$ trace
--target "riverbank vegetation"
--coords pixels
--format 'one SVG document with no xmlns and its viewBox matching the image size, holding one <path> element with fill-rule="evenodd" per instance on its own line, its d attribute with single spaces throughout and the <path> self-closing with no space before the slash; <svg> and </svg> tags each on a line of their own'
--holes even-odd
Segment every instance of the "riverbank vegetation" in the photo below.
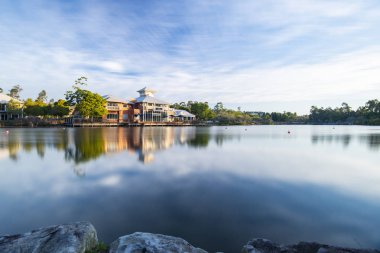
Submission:
<svg viewBox="0 0 380 253">
<path fill-rule="evenodd" d="M 371 125 L 380 125 L 380 101 L 376 99 L 372 100 L 369 100 L 364 106 L 360 106 L 357 110 L 353 110 L 347 103 L 342 103 L 341 107 L 332 108 L 330 107 L 327 108 L 312 106 L 310 112 L 309 118 L 309 122 L 313 124 L 348 124 Z"/>
<path fill-rule="evenodd" d="M 360 106 L 357 110 L 353 110 L 347 103 L 343 103 L 340 107 L 333 108 L 329 107 L 325 108 L 322 107 L 312 106 L 308 115 L 298 115 L 294 112 L 246 112 L 240 111 L 240 107 L 236 110 L 228 109 L 224 107 L 222 102 L 218 102 L 214 108 L 210 108 L 208 102 L 195 102 L 191 101 L 172 104 L 172 108 L 185 110 L 196 115 L 197 119 L 208 121 L 218 124 L 291 124 L 342 124 L 375 125 L 380 125 L 380 101 L 376 99 L 365 102 L 365 106 Z"/>
<path fill-rule="evenodd" d="M 209 102 L 190 101 L 171 104 L 171 108 L 185 110 L 195 115 L 198 122 L 205 122 L 210 124 L 223 125 L 266 124 L 348 124 L 371 125 L 380 125 L 380 101 L 376 99 L 368 101 L 356 110 L 354 110 L 345 102 L 339 107 L 334 108 L 330 107 L 325 108 L 323 107 L 312 106 L 308 115 L 298 115 L 294 112 L 249 112 L 243 111 L 239 108 L 235 110 L 225 107 L 222 102 L 218 102 L 214 107 L 210 107 Z M 20 94 L 23 90 L 20 85 L 13 86 L 9 91 L 8 95 L 15 99 L 10 101 L 7 107 L 8 112 L 28 117 L 28 121 L 36 121 L 56 119 L 61 119 L 71 114 L 74 110 L 84 117 L 91 118 L 99 118 L 107 113 L 106 104 L 106 100 L 98 94 L 84 88 L 87 84 L 87 77 L 80 77 L 75 82 L 71 89 L 65 93 L 65 99 L 60 99 L 55 102 L 52 98 L 48 103 L 48 97 L 45 90 L 40 91 L 35 99 L 30 98 L 24 99 L 22 107 L 18 101 L 21 101 Z M 40 122 L 40 124 L 49 125 L 49 122 Z M 0 92 L 4 91 L 0 87 Z M 24 121 L 21 125 L 26 125 Z"/>
<path fill-rule="evenodd" d="M 184 102 L 172 104 L 172 108 L 178 109 L 185 110 L 195 115 L 198 120 L 211 122 L 216 124 L 229 125 L 233 125 L 252 124 L 253 117 L 247 113 L 239 110 L 234 110 L 225 108 L 222 102 L 217 103 L 214 108 L 210 108 L 208 102 L 199 102 L 189 101 L 186 103 Z"/>
</svg>

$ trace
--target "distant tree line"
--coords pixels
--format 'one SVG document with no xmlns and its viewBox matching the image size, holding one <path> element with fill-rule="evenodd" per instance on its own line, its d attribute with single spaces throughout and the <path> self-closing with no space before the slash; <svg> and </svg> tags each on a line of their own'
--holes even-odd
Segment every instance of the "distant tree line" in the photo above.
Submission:
<svg viewBox="0 0 380 253">
<path fill-rule="evenodd" d="M 187 101 L 187 103 L 183 102 L 173 104 L 171 107 L 176 109 L 185 110 L 195 115 L 197 120 L 204 121 L 211 121 L 217 124 L 251 124 L 253 118 L 248 114 L 239 110 L 241 109 L 235 110 L 225 108 L 222 102 L 218 102 L 214 107 L 215 108 L 210 108 L 208 102 Z"/>
<path fill-rule="evenodd" d="M 310 111 L 309 120 L 310 123 L 319 124 L 349 124 L 372 125 L 380 125 L 380 101 L 376 99 L 367 101 L 364 106 L 360 106 L 357 110 L 353 110 L 347 103 L 343 103 L 340 107 L 333 108 L 329 107 L 325 108 L 321 107 L 312 106 Z"/>
<path fill-rule="evenodd" d="M 350 124 L 373 125 L 380 125 L 380 100 L 374 99 L 366 102 L 364 106 L 360 106 L 357 110 L 353 110 L 347 103 L 343 103 L 340 107 L 333 108 L 329 107 L 326 108 L 322 107 L 312 106 L 309 115 L 298 115 L 294 112 L 264 112 L 257 114 L 241 111 L 239 107 L 235 110 L 225 108 L 222 102 L 218 102 L 212 109 L 207 102 L 192 101 L 176 103 L 170 106 L 176 109 L 185 110 L 195 115 L 198 121 L 210 121 L 215 124 L 301 124 Z M 45 90 L 40 91 L 35 99 L 28 98 L 23 102 L 23 106 L 20 105 L 20 94 L 23 90 L 20 85 L 16 85 L 11 88 L 7 94 L 13 98 L 8 105 L 8 112 L 23 114 L 27 116 L 42 117 L 46 118 L 53 117 L 63 117 L 70 114 L 70 107 L 84 117 L 91 118 L 104 116 L 107 112 L 106 107 L 106 100 L 98 94 L 84 88 L 87 84 L 87 77 L 80 77 L 75 82 L 71 89 L 65 93 L 65 99 L 60 99 L 56 102 L 52 99 L 48 102 L 47 94 Z M 0 88 L 0 94 L 4 90 Z"/>
<path fill-rule="evenodd" d="M 226 109 L 222 102 L 218 102 L 213 108 L 210 108 L 208 102 L 203 102 L 191 101 L 172 104 L 173 108 L 185 110 L 196 115 L 197 119 L 203 121 L 211 121 L 218 124 L 273 124 L 348 124 L 371 125 L 380 125 L 380 101 L 376 99 L 370 100 L 363 106 L 360 106 L 357 110 L 353 110 L 347 103 L 343 103 L 340 107 L 333 108 L 329 107 L 326 108 L 314 106 L 311 107 L 309 115 L 298 115 L 294 112 L 263 112 L 258 114 L 254 114 L 240 111 L 240 107 L 238 110 Z"/>
<path fill-rule="evenodd" d="M 68 90 L 65 94 L 65 99 L 60 99 L 56 102 L 52 99 L 48 102 L 47 92 L 44 90 L 38 93 L 36 99 L 28 98 L 22 102 L 20 98 L 20 94 L 23 89 L 20 85 L 16 85 L 11 88 L 7 94 L 14 99 L 9 102 L 7 106 L 7 112 L 15 114 L 22 114 L 25 116 L 45 118 L 57 117 L 60 118 L 70 114 L 70 107 L 82 116 L 88 118 L 100 117 L 107 113 L 106 106 L 106 100 L 98 94 L 82 88 L 87 85 L 87 77 L 81 77 L 76 80 L 74 85 L 72 86 L 72 90 Z M 0 93 L 2 93 L 4 89 L 0 88 Z"/>
</svg>

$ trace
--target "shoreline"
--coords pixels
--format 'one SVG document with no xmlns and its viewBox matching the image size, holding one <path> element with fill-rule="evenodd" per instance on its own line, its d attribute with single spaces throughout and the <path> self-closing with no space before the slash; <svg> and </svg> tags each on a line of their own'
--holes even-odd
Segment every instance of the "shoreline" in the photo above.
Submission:
<svg viewBox="0 0 380 253">
<path fill-rule="evenodd" d="M 121 236 L 113 241 L 110 245 L 106 245 L 98 241 L 97 232 L 94 226 L 89 222 L 74 222 L 74 223 L 52 226 L 36 229 L 23 234 L 0 236 L 0 252 L 4 253 L 25 252 L 41 252 L 58 253 L 62 252 L 77 253 L 167 253 L 165 252 L 179 253 L 183 252 L 190 253 L 207 253 L 207 251 L 192 245 L 182 238 L 159 234 L 136 232 L 132 234 Z M 278 244 L 266 239 L 258 238 L 253 238 L 244 245 L 242 245 L 241 252 L 244 253 L 380 253 L 380 250 L 372 249 L 357 249 L 334 246 L 313 242 L 300 242 L 296 244 L 288 245 Z"/>
<path fill-rule="evenodd" d="M 38 125 L 34 126 L 16 125 L 4 125 L 0 124 L 0 128 L 6 129 L 7 128 L 11 129 L 14 128 L 24 128 L 28 129 L 37 128 L 122 128 L 145 127 L 211 127 L 218 126 L 222 127 L 235 126 L 372 126 L 370 127 L 380 126 L 380 125 L 360 124 L 323 124 L 305 123 L 301 124 L 285 123 L 278 123 L 274 124 L 188 124 L 184 125 L 176 124 L 153 124 L 145 125 L 141 124 L 121 125 L 102 125 L 98 124 L 77 126 L 70 126 L 62 124 L 58 125 Z"/>
<path fill-rule="evenodd" d="M 76 124 L 58 123 L 52 123 L 45 121 L 38 122 L 34 122 L 26 120 L 17 121 L 11 120 L 6 121 L 0 121 L 0 128 L 92 128 L 115 127 L 123 127 L 127 128 L 132 127 L 185 127 L 189 126 L 194 127 L 228 126 L 380 126 L 380 124 L 353 124 L 337 122 L 335 123 L 302 122 L 272 122 L 268 124 L 263 122 L 241 123 L 242 124 L 234 123 L 227 124 L 220 123 L 198 122 L 193 123 L 187 122 L 154 122 L 132 123 L 103 122 L 75 123 Z"/>
</svg>

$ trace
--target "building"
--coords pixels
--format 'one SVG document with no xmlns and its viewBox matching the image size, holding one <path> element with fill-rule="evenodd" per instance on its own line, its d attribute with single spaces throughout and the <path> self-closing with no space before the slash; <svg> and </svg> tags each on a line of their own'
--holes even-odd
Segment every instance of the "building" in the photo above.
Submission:
<svg viewBox="0 0 380 253">
<path fill-rule="evenodd" d="M 183 121 L 188 122 L 186 121 L 191 121 L 195 120 L 196 116 L 193 114 L 192 114 L 185 110 L 180 110 L 174 109 L 173 121 Z"/>
<path fill-rule="evenodd" d="M 0 120 L 7 120 L 19 118 L 21 117 L 21 115 L 16 113 L 10 113 L 9 110 L 8 106 L 10 101 L 14 101 L 19 104 L 20 107 L 20 109 L 23 103 L 20 101 L 2 93 L 0 93 Z"/>
<path fill-rule="evenodd" d="M 133 106 L 135 110 L 134 121 L 138 123 L 143 122 L 170 122 L 170 119 L 174 114 L 170 107 L 170 103 L 154 97 L 155 91 L 146 87 L 138 91 L 137 92 L 141 95 L 137 98 L 132 100 Z"/>
<path fill-rule="evenodd" d="M 171 108 L 169 103 L 154 96 L 155 92 L 154 90 L 145 87 L 142 89 L 137 91 L 140 96 L 129 101 L 112 95 L 105 95 L 101 97 L 106 100 L 106 104 L 107 114 L 101 117 L 101 122 L 97 121 L 95 123 L 114 126 L 121 125 L 166 125 L 167 123 L 176 122 L 175 124 L 181 124 L 181 122 L 185 122 L 187 124 L 195 119 L 195 115 L 183 110 L 178 110 Z M 94 122 L 88 122 L 79 115 L 74 114 L 73 117 L 66 119 L 65 123 L 69 125 L 76 126 L 86 124 L 90 124 L 93 126 Z"/>
<path fill-rule="evenodd" d="M 132 123 L 133 121 L 133 103 L 127 101 L 123 99 L 110 95 L 104 95 L 106 96 L 102 96 L 107 102 L 106 107 L 108 112 L 107 115 L 103 115 L 103 121 L 109 122 L 124 123 Z"/>
</svg>

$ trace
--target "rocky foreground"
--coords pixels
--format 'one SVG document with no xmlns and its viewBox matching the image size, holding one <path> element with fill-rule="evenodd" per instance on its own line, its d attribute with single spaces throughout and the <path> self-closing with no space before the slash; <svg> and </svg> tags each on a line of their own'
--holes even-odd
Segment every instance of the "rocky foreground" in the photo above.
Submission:
<svg viewBox="0 0 380 253">
<path fill-rule="evenodd" d="M 38 229 L 24 234 L 5 236 L 0 237 L 0 253 L 95 253 L 99 252 L 120 253 L 178 253 L 182 252 L 191 253 L 208 253 L 204 250 L 193 246 L 186 241 L 180 238 L 158 234 L 144 233 L 134 233 L 130 235 L 123 236 L 114 241 L 107 250 L 99 249 L 97 234 L 93 225 L 88 222 L 76 222 L 76 223 L 54 226 Z M 370 250 L 342 248 L 315 243 L 302 242 L 295 245 L 286 246 L 277 244 L 265 239 L 253 239 L 242 248 L 241 253 L 380 253 L 380 250 Z"/>
</svg>

